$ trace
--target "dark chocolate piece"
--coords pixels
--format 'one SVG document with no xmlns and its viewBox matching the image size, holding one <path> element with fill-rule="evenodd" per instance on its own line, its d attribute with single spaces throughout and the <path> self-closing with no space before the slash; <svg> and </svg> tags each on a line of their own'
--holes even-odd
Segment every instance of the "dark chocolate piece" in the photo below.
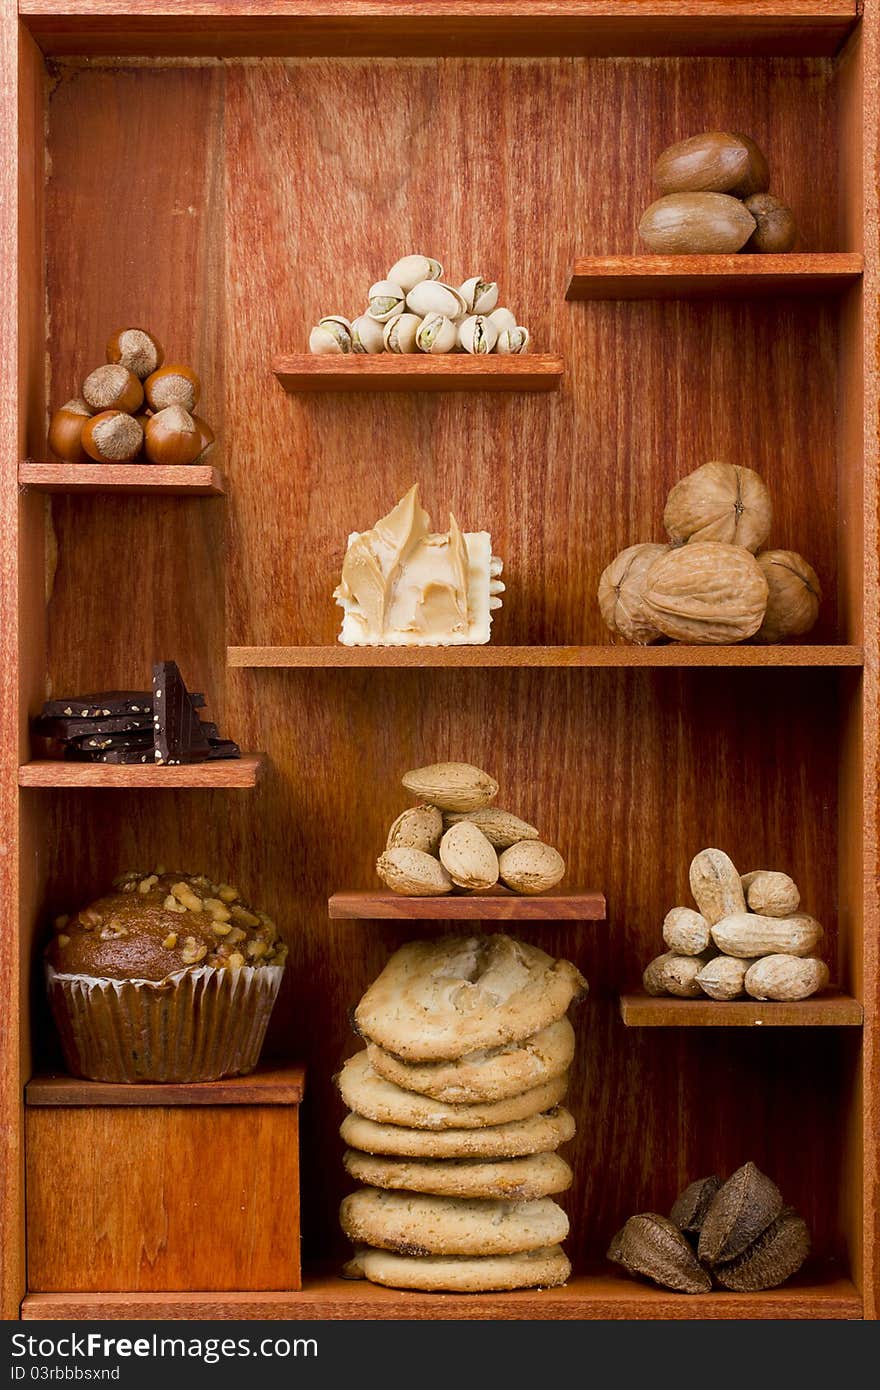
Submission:
<svg viewBox="0 0 880 1390">
<path fill-rule="evenodd" d="M 63 741 L 101 734 L 116 734 L 135 731 L 144 731 L 152 734 L 152 712 L 95 719 L 85 719 L 81 718 L 59 719 L 40 716 L 33 721 L 34 734 Z"/>
<path fill-rule="evenodd" d="M 151 713 L 152 701 L 152 692 L 109 691 L 45 701 L 41 716 L 48 718 L 71 718 L 88 719 L 133 714 Z"/>
<path fill-rule="evenodd" d="M 216 723 L 209 721 L 201 720 L 201 728 L 204 735 L 210 741 L 220 739 L 219 731 Z"/>
<path fill-rule="evenodd" d="M 209 752 L 209 744 L 176 662 L 169 661 L 156 664 L 153 668 L 153 717 L 155 761 L 160 764 L 177 764 L 205 761 Z"/>
<path fill-rule="evenodd" d="M 234 741 L 226 739 L 211 739 L 208 760 L 232 759 L 241 757 L 241 749 Z"/>
<path fill-rule="evenodd" d="M 128 749 L 148 749 L 152 751 L 154 746 L 153 732 L 151 728 L 145 731 L 134 731 L 129 733 L 109 734 L 95 734 L 70 740 L 68 745 L 84 751 L 100 751 Z"/>
<path fill-rule="evenodd" d="M 82 750 L 69 745 L 65 751 L 65 759 L 70 761 L 115 764 L 155 764 L 153 748 L 149 746 L 144 749 L 110 749 L 103 752 L 92 750 Z"/>
</svg>

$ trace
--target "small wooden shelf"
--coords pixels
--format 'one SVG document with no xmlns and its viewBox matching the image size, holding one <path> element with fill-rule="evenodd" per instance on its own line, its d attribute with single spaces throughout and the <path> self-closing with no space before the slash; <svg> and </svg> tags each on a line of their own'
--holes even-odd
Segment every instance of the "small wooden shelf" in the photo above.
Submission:
<svg viewBox="0 0 880 1390">
<path fill-rule="evenodd" d="M 595 891 L 575 891 L 533 896 L 522 896 L 504 891 L 453 896 L 417 898 L 402 896 L 386 890 L 339 892 L 330 897 L 328 906 L 330 919 L 393 919 L 405 921 L 430 920 L 569 921 L 600 921 L 605 919 L 606 906 L 603 894 Z"/>
<path fill-rule="evenodd" d="M 336 1273 L 305 1275 L 302 1292 L 161 1294 L 137 1292 L 88 1294 L 58 1293 L 29 1294 L 23 1301 L 22 1319 L 104 1320 L 295 1319 L 537 1320 L 858 1319 L 864 1314 L 861 1296 L 850 1279 L 820 1273 L 759 1294 L 740 1294 L 722 1291 L 699 1295 L 677 1294 L 608 1272 L 576 1275 L 562 1288 L 487 1294 L 430 1294 L 392 1290 L 363 1281 L 344 1280 Z"/>
<path fill-rule="evenodd" d="M 340 644 L 320 646 L 232 646 L 227 649 L 228 666 L 240 668 L 364 668 L 407 667 L 411 668 L 506 667 L 618 667 L 708 667 L 860 667 L 863 663 L 863 648 L 845 645 L 717 646 L 670 645 L 645 647 L 622 645 L 574 646 L 507 646 L 495 645 L 436 647 L 350 647 Z"/>
<path fill-rule="evenodd" d="M 765 296 L 817 296 L 841 293 L 860 279 L 863 271 L 863 257 L 855 253 L 760 255 L 602 256 L 576 259 L 566 294 L 568 300 L 618 300 L 743 298 Z"/>
<path fill-rule="evenodd" d="M 205 496 L 221 496 L 225 494 L 225 479 L 220 471 L 208 465 L 166 466 L 147 464 L 138 465 L 64 464 L 43 463 L 27 460 L 19 465 L 18 480 L 21 488 L 48 493 L 104 493 Z"/>
<path fill-rule="evenodd" d="M 128 1085 L 91 1081 L 64 1074 L 37 1075 L 25 1086 L 25 1103 L 31 1107 L 88 1107 L 103 1106 L 160 1107 L 238 1105 L 297 1105 L 303 1100 L 305 1089 L 305 1068 L 300 1065 L 274 1069 L 262 1067 L 247 1075 L 200 1083 L 148 1083 Z"/>
<path fill-rule="evenodd" d="M 262 773 L 264 754 L 244 754 L 241 758 L 217 760 L 194 764 L 173 765 L 80 763 L 60 760 L 34 760 L 19 767 L 19 785 L 28 788 L 111 788 L 124 789 L 189 788 L 196 789 L 253 788 Z"/>
<path fill-rule="evenodd" d="M 267 0 L 244 11 L 240 0 L 202 0 L 159 7 L 147 0 L 87 0 L 80 15 L 72 4 L 59 7 L 58 0 L 20 0 L 21 17 L 46 54 L 256 57 L 341 55 L 346 57 L 503 56 L 654 56 L 763 55 L 832 56 L 858 20 L 855 0 L 638 0 L 450 0 L 326 0 Z"/>
<path fill-rule="evenodd" d="M 853 998 L 838 992 L 829 992 L 797 1002 L 717 1001 L 709 999 L 683 999 L 665 996 L 655 997 L 640 992 L 623 995 L 620 1000 L 620 1012 L 624 1023 L 631 1027 L 793 1027 L 862 1027 L 863 1011 L 861 1004 Z"/>
<path fill-rule="evenodd" d="M 509 356 L 457 354 L 424 355 L 420 354 L 322 355 L 305 354 L 280 355 L 273 359 L 272 368 L 280 383 L 289 392 L 500 391 L 549 392 L 558 388 L 564 372 L 563 358 L 549 354 L 528 353 Z"/>
</svg>

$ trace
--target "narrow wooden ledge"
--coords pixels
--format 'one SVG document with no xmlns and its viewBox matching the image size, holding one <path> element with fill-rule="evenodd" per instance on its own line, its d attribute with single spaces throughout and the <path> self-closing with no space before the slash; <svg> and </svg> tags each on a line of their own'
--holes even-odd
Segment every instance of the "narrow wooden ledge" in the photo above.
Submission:
<svg viewBox="0 0 880 1390">
<path fill-rule="evenodd" d="M 330 897 L 328 905 L 330 919 L 395 920 L 407 921 L 430 920 L 480 921 L 485 920 L 514 921 L 600 921 L 605 919 L 606 907 L 604 895 L 595 891 L 574 891 L 532 896 L 522 896 L 504 891 L 424 898 L 405 897 L 386 890 L 338 892 Z"/>
<path fill-rule="evenodd" d="M 673 645 L 644 647 L 623 645 L 575 646 L 505 646 L 497 645 L 434 647 L 349 647 L 340 644 L 321 646 L 232 646 L 227 649 L 227 662 L 230 667 L 257 669 L 280 668 L 450 668 L 470 667 L 493 668 L 513 667 L 602 668 L 672 667 L 677 668 L 756 667 L 860 667 L 863 663 L 862 647 L 841 645 L 719 646 Z"/>
<path fill-rule="evenodd" d="M 863 1011 L 861 1004 L 853 998 L 838 992 L 827 992 L 805 1000 L 792 1002 L 716 1001 L 708 999 L 683 999 L 664 996 L 654 997 L 639 992 L 622 996 L 620 1000 L 621 1017 L 626 1025 L 632 1027 L 862 1027 Z"/>
<path fill-rule="evenodd" d="M 85 0 L 79 5 L 61 5 L 58 0 L 20 0 L 20 16 L 45 53 L 91 56 L 375 56 L 408 57 L 445 56 L 694 56 L 749 55 L 832 56 L 857 22 L 856 0 L 563 0 L 350 0 L 266 0 L 243 8 L 241 0 L 180 0 L 160 5 L 154 0 Z"/>
<path fill-rule="evenodd" d="M 60 1293 L 29 1294 L 23 1301 L 21 1315 L 24 1320 L 50 1319 L 74 1321 L 242 1319 L 291 1320 L 594 1320 L 724 1320 L 861 1319 L 863 1302 L 851 1280 L 821 1271 L 762 1293 L 715 1292 L 697 1295 L 678 1294 L 604 1271 L 576 1275 L 562 1288 L 483 1294 L 430 1294 L 389 1289 L 363 1281 L 342 1279 L 337 1272 L 307 1273 L 300 1292 Z"/>
<path fill-rule="evenodd" d="M 505 391 L 546 392 L 558 389 L 564 371 L 563 358 L 548 354 L 527 353 L 509 356 L 456 354 L 426 355 L 422 354 L 316 355 L 307 353 L 276 356 L 271 366 L 281 385 L 289 392 Z"/>
<path fill-rule="evenodd" d="M 25 1102 L 30 1107 L 155 1107 L 261 1105 L 298 1105 L 303 1099 L 305 1088 L 305 1068 L 300 1065 L 274 1069 L 264 1068 L 245 1076 L 228 1078 L 214 1082 L 125 1085 L 91 1081 L 64 1075 L 42 1075 L 34 1077 L 25 1087 Z"/>
<path fill-rule="evenodd" d="M 841 293 L 859 280 L 863 272 L 863 256 L 849 253 L 795 254 L 778 255 L 695 255 L 665 256 L 656 255 L 587 257 L 576 260 L 566 294 L 567 300 L 713 299 L 776 296 L 825 296 Z"/>
<path fill-rule="evenodd" d="M 254 788 L 261 775 L 264 763 L 264 754 L 245 754 L 239 759 L 217 760 L 195 764 L 174 765 L 81 763 L 58 760 L 35 760 L 19 767 L 19 786 L 27 788 L 72 788 L 167 789 L 171 788 L 218 789 Z"/>
<path fill-rule="evenodd" d="M 27 460 L 19 465 L 18 480 L 20 488 L 47 493 L 105 493 L 159 495 L 220 496 L 226 493 L 225 479 L 220 471 L 208 465 L 168 466 L 145 464 L 140 465 L 64 464 L 43 463 Z"/>
</svg>

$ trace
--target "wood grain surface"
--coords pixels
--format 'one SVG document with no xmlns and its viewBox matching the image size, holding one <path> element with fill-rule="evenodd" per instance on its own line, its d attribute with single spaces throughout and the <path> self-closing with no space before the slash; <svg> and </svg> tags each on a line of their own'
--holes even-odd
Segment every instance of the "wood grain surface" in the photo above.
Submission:
<svg viewBox="0 0 880 1390">
<path fill-rule="evenodd" d="M 334 892 L 328 903 L 329 915 L 332 920 L 352 919 L 369 920 L 387 919 L 405 921 L 433 920 L 438 921 L 603 921 L 606 906 L 603 894 L 571 891 L 524 897 L 505 891 L 433 898 L 404 897 L 388 891 Z"/>
<path fill-rule="evenodd" d="M 863 567 L 861 510 L 876 503 L 875 466 L 861 467 L 866 415 L 852 378 L 863 327 L 858 286 L 843 298 L 567 305 L 562 296 L 573 261 L 586 251 L 631 256 L 657 150 L 686 133 L 713 126 L 748 130 L 768 149 L 777 189 L 797 210 L 806 253 L 853 251 L 855 176 L 816 195 L 816 168 L 836 168 L 843 87 L 839 67 L 822 59 L 754 57 L 609 63 L 593 59 L 312 60 L 197 66 L 58 65 L 49 102 L 47 216 L 50 406 L 68 397 L 119 323 L 142 320 L 199 370 L 230 493 L 222 508 L 183 498 L 52 497 L 60 559 L 49 609 L 48 689 L 136 685 L 152 660 L 174 656 L 230 736 L 271 756 L 261 785 L 247 798 L 205 788 L 144 800 L 135 787 L 27 792 L 52 853 L 36 859 L 44 886 L 32 923 L 35 945 L 53 915 L 87 901 L 130 865 L 172 864 L 228 878 L 280 923 L 292 951 L 267 1050 L 268 1065 L 304 1058 L 311 1078 L 302 1110 L 306 1253 L 314 1260 L 340 1259 L 341 1107 L 330 1078 L 354 1048 L 347 1013 L 395 947 L 433 924 L 327 922 L 327 896 L 340 889 L 375 887 L 373 861 L 402 805 L 401 772 L 430 759 L 461 758 L 486 766 L 501 782 L 500 802 L 536 824 L 566 855 L 569 885 L 592 884 L 608 898 L 608 925 L 586 933 L 578 922 L 521 922 L 516 933 L 576 962 L 589 978 L 569 1096 L 580 1130 L 567 1151 L 577 1179 L 567 1199 L 576 1269 L 601 1261 L 611 1234 L 633 1210 L 666 1209 L 688 1179 L 755 1159 L 810 1221 L 818 1263 L 870 1256 L 869 1207 L 861 1205 L 861 1029 L 625 1029 L 617 1002 L 657 951 L 664 912 L 688 898 L 687 863 L 706 844 L 726 848 L 741 868 L 784 867 L 828 931 L 828 958 L 840 987 L 869 1005 L 877 921 L 871 859 L 849 840 L 877 833 L 867 780 L 877 752 L 861 738 L 876 712 L 876 579 Z M 509 585 L 495 628 L 499 648 L 610 646 L 594 600 L 599 573 L 620 547 L 661 535 L 662 502 L 676 478 L 714 456 L 748 463 L 765 475 L 776 502 L 772 544 L 800 549 L 817 568 L 826 594 L 811 663 L 843 647 L 855 669 L 676 666 L 492 668 L 226 670 L 226 646 L 336 648 L 337 611 L 331 600 L 349 531 L 373 524 L 416 478 L 439 525 L 452 508 L 465 528 L 489 527 Z M 563 355 L 567 375 L 552 399 L 510 393 L 287 396 L 270 373 L 272 352 L 305 347 L 309 326 L 321 312 L 355 312 L 371 282 L 408 249 L 440 255 L 452 277 L 490 273 L 539 346 Z M 859 1313 L 849 1284 L 810 1282 L 740 1309 Z M 634 1314 L 657 1306 L 654 1291 L 607 1277 L 579 1288 L 586 1314 L 630 1297 Z M 109 198 L 94 200 L 83 236 L 81 192 L 93 182 L 96 149 Z M 360 1294 L 317 1292 L 314 1306 L 347 1317 Z M 51 1028 L 37 1005 L 38 1066 L 55 1067 Z M 693 1316 L 692 1303 L 665 1298 L 666 1316 Z M 156 147 L 183 152 L 157 168 Z M 808 115 L 812 158 L 802 157 Z"/>
<path fill-rule="evenodd" d="M 279 56 L 306 55 L 459 56 L 586 54 L 616 56 L 747 53 L 832 55 L 857 20 L 857 0 L 433 0 L 195 0 L 81 0 L 69 9 L 55 0 L 22 0 L 21 11 L 47 53 Z"/>
<path fill-rule="evenodd" d="M 193 764 L 172 765 L 84 763 L 49 760 L 36 760 L 23 764 L 19 769 L 19 786 L 31 788 L 130 788 L 134 789 L 215 788 L 254 788 L 263 771 L 263 754 L 243 754 L 240 758 L 216 760 Z"/>
<path fill-rule="evenodd" d="M 428 355 L 407 355 L 387 354 L 347 356 L 300 354 L 276 355 L 271 367 L 280 383 L 288 392 L 313 391 L 397 392 L 402 391 L 557 391 L 564 372 L 564 360 L 549 353 L 529 353 L 514 356 Z"/>
<path fill-rule="evenodd" d="M 863 269 L 863 256 L 852 253 L 803 254 L 792 253 L 784 255 L 668 256 L 644 255 L 628 257 L 595 256 L 576 259 L 565 296 L 570 300 L 717 299 L 727 297 L 817 295 L 840 293 L 859 279 Z"/>
<path fill-rule="evenodd" d="M 305 1093 L 305 1068 L 292 1066 L 280 1068 L 261 1067 L 249 1075 L 226 1078 L 216 1082 L 143 1084 L 129 1085 L 89 1081 L 63 1074 L 37 1076 L 30 1080 L 25 1091 L 26 1105 L 47 1107 L 108 1106 L 290 1105 L 300 1103 Z"/>
<path fill-rule="evenodd" d="M 26 461 L 19 465 L 18 480 L 21 487 L 49 493 L 142 493 L 153 496 L 167 494 L 219 496 L 225 492 L 225 481 L 219 471 L 210 465 L 192 465 L 188 466 L 79 464 L 71 465 Z"/>
<path fill-rule="evenodd" d="M 230 667 L 250 669 L 293 668 L 512 668 L 527 667 L 574 668 L 609 667 L 615 668 L 810 667 L 861 667 L 864 658 L 862 647 L 840 645 L 714 646 L 665 645 L 644 647 L 609 643 L 592 647 L 504 646 L 496 645 L 436 647 L 350 647 L 342 645 L 291 647 L 231 647 L 226 650 Z"/>
<path fill-rule="evenodd" d="M 204 1290 L 294 1290 L 300 1288 L 298 1106 L 250 1105 L 173 1107 L 29 1107 L 26 1112 L 28 1207 L 28 1281 L 30 1290 L 82 1292 Z"/>
<path fill-rule="evenodd" d="M 606 1271 L 574 1276 L 564 1288 L 481 1295 L 400 1293 L 361 1281 L 343 1280 L 333 1273 L 305 1278 L 302 1294 L 208 1296 L 203 1293 L 157 1296 L 130 1293 L 118 1295 L 32 1294 L 23 1303 L 22 1318 L 67 1320 L 240 1318 L 332 1320 L 343 1319 L 518 1320 L 535 1319 L 552 1321 L 566 1319 L 604 1320 L 761 1319 L 859 1319 L 862 1314 L 862 1298 L 850 1281 L 830 1273 L 796 1281 L 762 1294 L 736 1294 L 724 1291 L 705 1295 L 680 1295 Z"/>
<path fill-rule="evenodd" d="M 864 1012 L 860 1002 L 834 990 L 806 1000 L 789 1002 L 721 1001 L 648 996 L 642 992 L 622 995 L 620 1002 L 621 1017 L 626 1026 L 634 1027 L 861 1027 Z"/>
</svg>

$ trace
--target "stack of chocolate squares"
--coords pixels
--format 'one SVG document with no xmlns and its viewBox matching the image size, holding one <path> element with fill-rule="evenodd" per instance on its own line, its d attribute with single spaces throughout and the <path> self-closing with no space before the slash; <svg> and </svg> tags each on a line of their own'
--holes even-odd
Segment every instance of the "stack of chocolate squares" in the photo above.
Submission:
<svg viewBox="0 0 880 1390">
<path fill-rule="evenodd" d="M 198 711 L 205 706 L 205 695 L 188 691 L 176 663 L 171 660 L 154 665 L 151 692 L 116 691 L 47 701 L 33 726 L 34 734 L 63 745 L 66 760 L 111 763 L 171 765 L 241 757 L 237 743 L 220 737 L 216 724 L 202 719 Z"/>
</svg>

